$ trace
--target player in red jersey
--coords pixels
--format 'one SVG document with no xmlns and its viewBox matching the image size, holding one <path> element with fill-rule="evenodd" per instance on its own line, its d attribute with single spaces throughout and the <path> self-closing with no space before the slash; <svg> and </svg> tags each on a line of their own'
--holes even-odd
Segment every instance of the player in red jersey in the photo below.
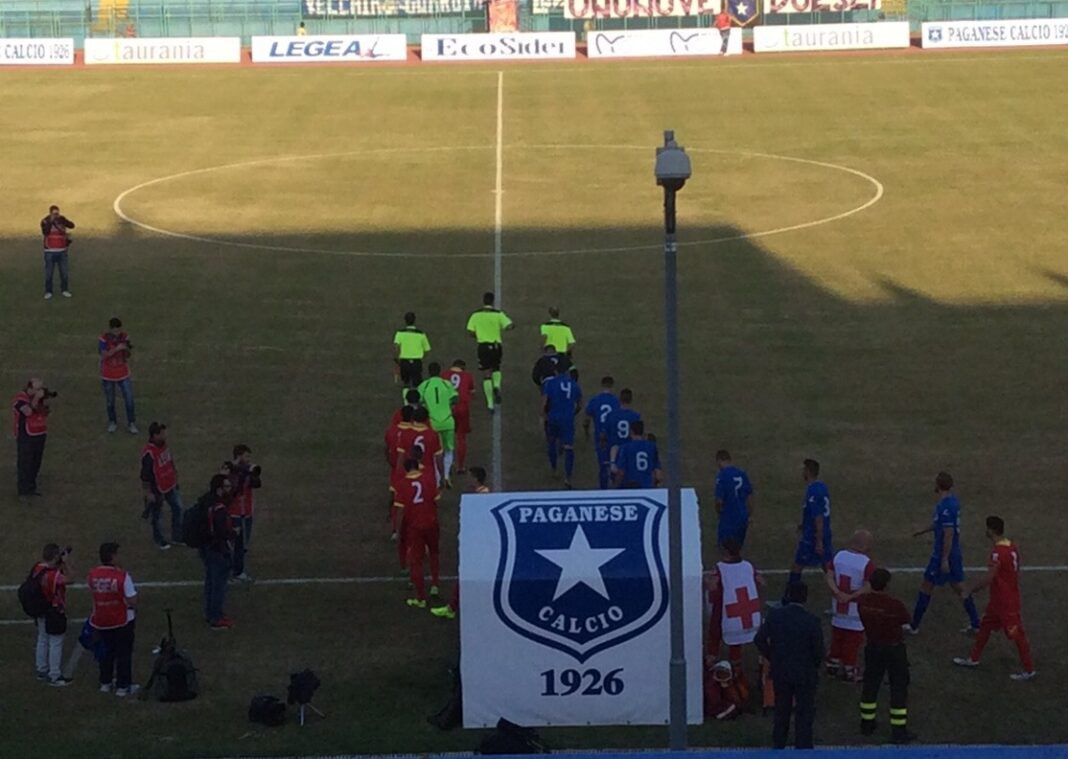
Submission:
<svg viewBox="0 0 1068 759">
<path fill-rule="evenodd" d="M 395 505 L 400 515 L 400 525 L 404 532 L 410 578 L 415 590 L 415 596 L 406 600 L 408 605 L 415 608 L 426 608 L 427 602 L 424 573 L 424 557 L 429 557 L 431 578 L 430 597 L 438 597 L 440 576 L 439 526 L 437 512 L 437 502 L 440 496 L 436 475 L 430 467 L 422 466 L 416 458 L 410 458 L 404 462 L 405 476 L 397 489 Z"/>
<path fill-rule="evenodd" d="M 391 421 L 384 434 L 384 451 L 387 464 L 389 468 L 389 484 L 387 521 L 393 522 L 393 510 L 394 494 L 399 480 L 403 475 L 403 470 L 399 465 L 398 451 L 400 430 L 410 428 L 413 408 L 405 406 L 398 412 L 401 418 Z M 392 527 L 391 539 L 395 541 L 399 540 L 395 523 Z M 403 550 L 401 556 L 402 566 L 405 560 Z"/>
<path fill-rule="evenodd" d="M 431 470 L 436 471 L 439 481 L 445 478 L 443 459 L 443 450 L 439 434 L 432 429 L 429 423 L 429 415 L 426 408 L 421 407 L 414 410 L 412 414 L 412 421 L 407 427 L 399 428 L 397 440 L 397 465 L 400 476 L 404 474 L 404 462 L 411 457 L 410 453 L 413 448 L 417 446 L 422 449 L 425 455 L 424 461 Z"/>
<path fill-rule="evenodd" d="M 971 587 L 969 595 L 989 586 L 990 590 L 990 600 L 984 613 L 973 649 L 967 658 L 959 657 L 952 660 L 960 667 L 978 667 L 983 650 L 992 632 L 999 629 L 1003 630 L 1007 638 L 1016 644 L 1023 668 L 1022 672 L 1012 674 L 1011 679 L 1018 681 L 1028 681 L 1036 676 L 1028 640 L 1022 625 L 1019 585 L 1019 554 L 1015 545 L 1004 537 L 1004 521 L 995 515 L 986 519 L 986 534 L 993 544 L 987 574 Z"/>
<path fill-rule="evenodd" d="M 474 379 L 471 374 L 466 371 L 466 363 L 461 359 L 456 359 L 448 370 L 442 372 L 441 377 L 449 381 L 457 391 L 459 397 L 457 402 L 452 408 L 452 412 L 455 423 L 456 449 L 456 474 L 462 474 L 466 472 L 467 435 L 471 432 L 470 419 L 470 403 L 475 391 Z"/>
<path fill-rule="evenodd" d="M 391 424 L 399 424 L 402 420 L 402 415 L 405 408 L 409 408 L 413 410 L 421 406 L 421 399 L 417 390 L 413 389 L 406 390 L 405 398 L 406 404 L 395 411 L 391 419 Z"/>
</svg>

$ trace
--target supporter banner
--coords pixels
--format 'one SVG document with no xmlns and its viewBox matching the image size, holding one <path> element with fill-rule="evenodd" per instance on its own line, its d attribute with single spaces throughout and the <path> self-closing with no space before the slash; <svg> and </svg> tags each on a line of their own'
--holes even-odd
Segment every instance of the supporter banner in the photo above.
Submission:
<svg viewBox="0 0 1068 759">
<path fill-rule="evenodd" d="M 715 14 L 719 12 L 722 6 L 722 0 L 564 0 L 563 8 L 565 17 L 573 19 L 618 18 L 649 18 L 691 16 Z"/>
<path fill-rule="evenodd" d="M 86 38 L 84 48 L 86 64 L 185 64 L 208 63 L 239 63 L 241 59 L 241 41 L 239 37 L 174 38 Z"/>
<path fill-rule="evenodd" d="M 758 26 L 753 29 L 753 49 L 755 53 L 898 48 L 908 48 L 910 44 L 909 22 L 897 22 L 881 22 L 805 25 L 771 26 Z"/>
<path fill-rule="evenodd" d="M 457 14 L 472 11 L 482 11 L 485 0 L 304 0 L 304 16 L 308 18 L 385 16 L 412 16 L 450 14 Z"/>
<path fill-rule="evenodd" d="M 405 34 L 389 34 L 385 35 L 313 36 L 256 36 L 252 38 L 252 59 L 254 63 L 283 62 L 320 62 L 329 61 L 348 62 L 403 61 L 407 60 L 407 43 Z"/>
<path fill-rule="evenodd" d="M 576 41 L 574 32 L 543 32 L 539 33 L 495 34 L 423 34 L 421 40 L 421 55 L 423 61 L 464 61 L 550 59 L 573 59 L 576 55 Z"/>
<path fill-rule="evenodd" d="M 881 10 L 881 0 L 764 0 L 764 14 L 771 14 L 814 13 L 819 12 L 839 12 L 857 10 Z"/>
<path fill-rule="evenodd" d="M 6 38 L 0 40 L 0 65 L 72 65 L 74 61 L 75 41 L 71 38 L 44 39 L 40 38 Z"/>
<path fill-rule="evenodd" d="M 719 55 L 722 48 L 722 39 L 718 30 L 703 28 L 681 29 L 599 31 L 590 33 L 587 38 L 587 54 L 589 58 L 704 56 Z M 742 30 L 732 29 L 727 54 L 742 54 Z"/>
<path fill-rule="evenodd" d="M 488 31 L 492 33 L 513 33 L 519 31 L 518 18 L 518 0 L 487 0 Z"/>
<path fill-rule="evenodd" d="M 992 21 L 966 21 L 924 22 L 921 28 L 921 44 L 923 48 L 1001 47 L 1052 45 L 1068 45 L 1068 18 L 1051 19 L 1031 19 Z"/>
<path fill-rule="evenodd" d="M 502 717 L 524 726 L 635 724 L 665 724 L 669 718 L 669 628 L 667 494 L 665 490 L 621 490 L 463 495 L 460 513 L 460 583 L 461 669 L 464 727 L 491 727 Z M 702 722 L 702 629 L 701 552 L 697 497 L 691 488 L 682 493 L 685 636 L 689 723 Z"/>
</svg>

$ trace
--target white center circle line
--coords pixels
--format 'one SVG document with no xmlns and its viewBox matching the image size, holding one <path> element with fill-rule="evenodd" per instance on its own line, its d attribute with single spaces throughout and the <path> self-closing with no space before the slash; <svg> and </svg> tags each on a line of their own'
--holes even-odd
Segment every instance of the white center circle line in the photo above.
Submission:
<svg viewBox="0 0 1068 759">
<path fill-rule="evenodd" d="M 228 170 L 295 161 L 402 153 L 423 153 L 465 151 L 492 151 L 496 146 L 457 146 L 382 148 L 319 154 L 278 156 L 194 169 L 148 180 L 123 191 L 113 201 L 113 211 L 121 220 L 146 231 L 174 238 L 227 247 L 293 253 L 306 253 L 385 258 L 487 258 L 493 255 L 492 251 L 473 253 L 458 253 L 359 251 L 297 247 L 235 241 L 184 233 L 158 227 L 133 217 L 125 211 L 122 204 L 131 195 L 145 188 L 193 176 Z M 812 228 L 842 220 L 864 211 L 879 202 L 886 193 L 883 184 L 873 176 L 849 166 L 805 158 L 742 150 L 687 147 L 690 153 L 709 153 L 784 161 L 842 172 L 858 177 L 871 185 L 875 191 L 865 202 L 842 212 L 813 220 L 771 229 L 679 243 L 679 247 L 691 247 L 764 237 Z M 660 244 L 556 250 L 534 250 L 503 252 L 503 257 L 549 256 L 646 251 L 660 249 Z M 524 144 L 505 146 L 505 150 L 630 150 L 651 151 L 650 146 L 587 144 Z"/>
</svg>

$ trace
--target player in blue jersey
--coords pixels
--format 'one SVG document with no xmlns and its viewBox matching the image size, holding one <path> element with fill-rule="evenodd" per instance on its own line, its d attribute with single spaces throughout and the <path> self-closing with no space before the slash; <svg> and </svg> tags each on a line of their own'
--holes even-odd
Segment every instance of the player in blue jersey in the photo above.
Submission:
<svg viewBox="0 0 1068 759">
<path fill-rule="evenodd" d="M 611 460 L 609 456 L 610 448 L 607 441 L 606 426 L 608 415 L 620 408 L 620 402 L 613 390 L 614 384 L 614 378 L 606 375 L 601 382 L 601 391 L 590 398 L 586 405 L 583 426 L 587 439 L 590 433 L 591 421 L 594 432 L 594 445 L 599 467 L 599 486 L 602 490 L 609 486 Z"/>
<path fill-rule="evenodd" d="M 620 407 L 609 414 L 604 424 L 603 442 L 609 450 L 609 461 L 614 461 L 618 452 L 617 448 L 630 440 L 630 425 L 641 419 L 641 415 L 631 407 L 633 400 L 633 391 L 626 388 L 620 391 L 619 399 Z"/>
<path fill-rule="evenodd" d="M 718 469 L 715 481 L 715 506 L 719 519 L 717 535 L 719 545 L 724 545 L 727 540 L 733 538 L 739 546 L 743 546 L 753 508 L 753 488 L 745 471 L 733 465 L 730 453 L 726 450 L 718 450 L 714 456 Z"/>
<path fill-rule="evenodd" d="M 917 634 L 924 615 L 929 605 L 933 588 L 943 586 L 948 583 L 960 599 L 969 618 L 969 626 L 961 631 L 974 634 L 981 624 L 974 601 L 963 589 L 964 573 L 962 553 L 960 543 L 960 502 L 953 491 L 954 481 L 950 474 L 943 471 L 938 473 L 935 480 L 935 492 L 938 498 L 930 526 L 913 534 L 915 538 L 932 531 L 934 537 L 932 554 L 923 576 L 911 623 L 906 629 L 912 634 Z"/>
<path fill-rule="evenodd" d="M 659 485 L 661 480 L 660 464 L 656 442 L 647 438 L 645 434 L 643 421 L 637 420 L 630 424 L 630 439 L 619 447 L 613 465 L 614 479 L 617 487 L 632 489 L 648 489 Z"/>
<path fill-rule="evenodd" d="M 543 407 L 549 464 L 555 476 L 557 469 L 559 448 L 563 448 L 564 458 L 564 486 L 570 490 L 574 463 L 575 417 L 581 408 L 582 392 L 577 380 L 573 379 L 566 371 L 558 367 L 555 376 L 542 383 Z"/>
<path fill-rule="evenodd" d="M 806 483 L 805 499 L 802 508 L 802 519 L 798 527 L 799 539 L 792 568 L 789 575 L 787 587 L 796 582 L 800 582 L 803 567 L 818 567 L 823 569 L 830 563 L 833 556 L 831 518 L 831 502 L 828 489 L 819 478 L 820 465 L 817 460 L 807 459 L 803 463 L 803 478 Z"/>
</svg>

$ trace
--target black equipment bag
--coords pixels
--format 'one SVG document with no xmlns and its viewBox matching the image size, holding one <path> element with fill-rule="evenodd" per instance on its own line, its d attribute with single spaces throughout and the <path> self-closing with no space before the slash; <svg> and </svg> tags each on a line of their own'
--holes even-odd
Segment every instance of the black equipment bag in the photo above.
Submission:
<svg viewBox="0 0 1068 759">
<path fill-rule="evenodd" d="M 462 687 L 459 666 L 449 669 L 453 677 L 453 685 L 449 700 L 441 710 L 434 714 L 427 717 L 427 722 L 443 731 L 448 731 L 461 726 L 463 721 L 462 702 Z"/>
<path fill-rule="evenodd" d="M 278 726 L 284 724 L 286 717 L 286 704 L 274 696 L 261 694 L 253 697 L 250 703 L 248 711 L 248 717 L 250 721 L 268 726 Z"/>
<path fill-rule="evenodd" d="M 545 753 L 549 753 L 549 749 L 543 744 L 536 731 L 530 728 L 524 728 L 501 717 L 498 722 L 495 730 L 483 739 L 477 749 L 477 753 L 488 755 L 511 755 Z"/>
</svg>

